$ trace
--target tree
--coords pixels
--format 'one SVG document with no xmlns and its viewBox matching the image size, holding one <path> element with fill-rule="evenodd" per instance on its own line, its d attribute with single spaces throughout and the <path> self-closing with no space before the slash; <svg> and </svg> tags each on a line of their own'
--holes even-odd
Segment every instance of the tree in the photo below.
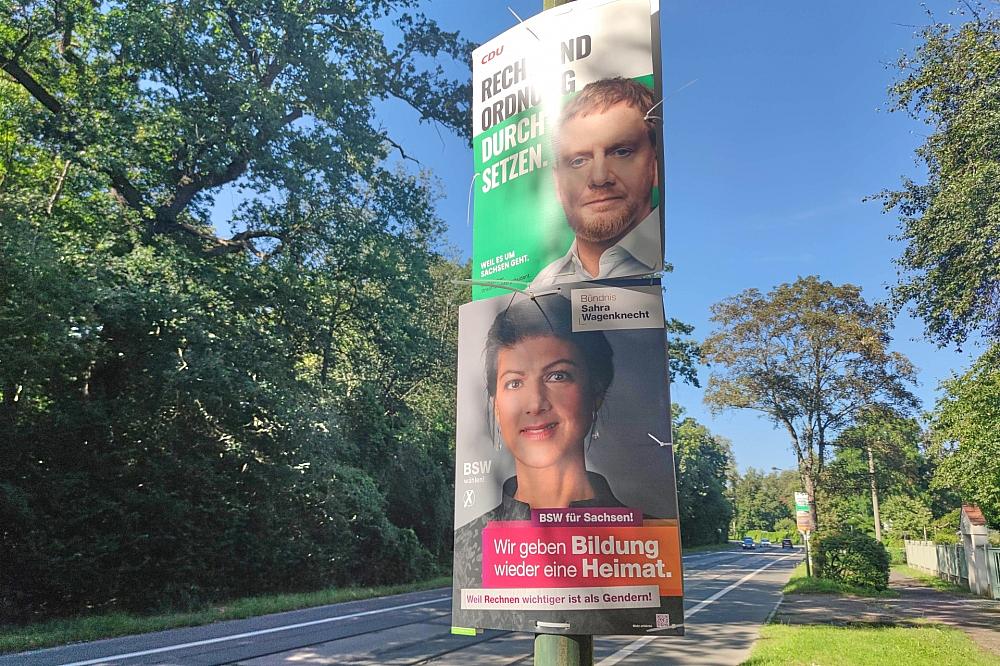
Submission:
<svg viewBox="0 0 1000 666">
<path fill-rule="evenodd" d="M 767 296 L 752 288 L 712 306 L 713 320 L 719 327 L 703 344 L 706 359 L 714 366 L 704 398 L 713 410 L 746 409 L 761 411 L 789 434 L 803 484 L 813 504 L 814 520 L 817 513 L 815 502 L 817 484 L 822 477 L 832 436 L 851 423 L 861 409 L 878 405 L 904 409 L 916 406 L 916 399 L 907 387 L 914 381 L 914 369 L 904 355 L 888 350 L 891 320 L 886 307 L 868 304 L 854 285 L 837 286 L 813 276 L 777 286 Z"/>
<path fill-rule="evenodd" d="M 1000 344 L 995 344 L 975 362 L 966 373 L 944 382 L 944 394 L 939 400 L 932 414 L 931 431 L 932 452 L 938 459 L 939 466 L 935 478 L 936 485 L 958 490 L 963 501 L 978 504 L 992 525 L 1000 524 L 1000 430 L 997 426 L 1000 421 Z"/>
<path fill-rule="evenodd" d="M 726 476 L 733 464 L 731 445 L 727 440 L 711 433 L 706 427 L 690 417 L 683 417 L 684 408 L 674 404 L 672 408 L 675 461 L 682 542 L 688 546 L 717 543 L 726 538 L 733 509 L 726 495 Z"/>
<path fill-rule="evenodd" d="M 841 432 L 835 443 L 841 450 L 838 457 L 843 464 L 834 476 L 840 477 L 830 484 L 842 492 L 853 494 L 867 489 L 871 496 L 875 539 L 881 542 L 882 521 L 880 515 L 879 496 L 885 493 L 890 484 L 896 489 L 904 492 L 908 482 L 915 482 L 921 457 L 919 445 L 922 434 L 920 426 L 915 420 L 878 409 L 867 409 L 861 411 L 855 424 Z"/>
<path fill-rule="evenodd" d="M 967 4 L 968 20 L 958 26 L 938 22 L 921 30 L 922 42 L 913 54 L 903 56 L 897 64 L 902 77 L 889 89 L 894 107 L 929 125 L 932 130 L 916 154 L 927 168 L 927 183 L 921 184 L 904 177 L 901 190 L 881 192 L 886 211 L 898 209 L 902 226 L 899 239 L 907 244 L 897 263 L 902 271 L 894 294 L 897 305 L 912 303 L 915 314 L 925 321 L 928 336 L 940 344 L 961 345 L 974 331 L 993 339 L 1000 337 L 1000 204 L 1000 18 L 984 7 Z"/>
<path fill-rule="evenodd" d="M 426 56 L 465 55 L 468 45 L 409 11 L 413 2 L 330 3 L 70 2 L 0 3 L 0 430 L 0 624 L 90 610 L 170 608 L 246 594 L 405 580 L 427 575 L 449 559 L 454 338 L 457 304 L 468 297 L 451 281 L 462 269 L 436 251 L 441 226 L 426 177 L 390 163 L 395 141 L 374 117 L 373 102 L 390 94 L 410 102 L 425 118 L 465 132 L 466 86 L 416 66 Z M 213 200 L 227 184 L 243 200 L 228 221 L 213 218 Z M 393 21 L 404 43 L 389 48 L 379 28 Z"/>
<path fill-rule="evenodd" d="M 933 517 L 930 509 L 921 499 L 904 495 L 891 495 L 883 505 L 883 517 L 889 535 L 897 540 L 922 538 L 931 524 Z"/>
<path fill-rule="evenodd" d="M 750 530 L 775 531 L 779 522 L 783 519 L 793 518 L 792 508 L 795 489 L 798 484 L 797 474 L 789 471 L 773 471 L 767 475 L 750 466 L 745 473 L 734 478 L 733 490 L 735 515 L 733 524 L 736 534 L 740 535 Z"/>
<path fill-rule="evenodd" d="M 266 1 L 171 3 L 154 0 L 98 3 L 72 0 L 54 4 L 38 2 L 0 4 L 0 69 L 35 101 L 35 117 L 24 127 L 30 137 L 66 163 L 94 174 L 120 205 L 122 216 L 146 238 L 162 234 L 185 238 L 211 255 L 248 252 L 262 260 L 282 251 L 293 237 L 324 230 L 312 214 L 319 198 L 339 216 L 385 215 L 390 221 L 415 185 L 410 177 L 387 170 L 382 162 L 398 144 L 374 118 L 372 101 L 394 96 L 412 105 L 424 120 L 439 122 L 467 136 L 470 83 L 450 80 L 440 65 L 428 71 L 417 66 L 418 57 L 465 60 L 471 45 L 419 15 L 405 13 L 418 3 L 412 0 L 330 4 L 316 0 L 287 4 Z M 239 231 L 226 238 L 213 228 L 212 204 L 222 185 L 237 185 L 248 197 L 226 226 Z M 391 48 L 375 26 L 392 21 L 403 37 L 401 43 Z"/>
</svg>

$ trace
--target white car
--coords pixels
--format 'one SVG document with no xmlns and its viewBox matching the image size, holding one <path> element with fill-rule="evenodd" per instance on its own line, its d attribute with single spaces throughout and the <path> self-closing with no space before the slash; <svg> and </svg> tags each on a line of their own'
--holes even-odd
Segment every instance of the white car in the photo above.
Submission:
<svg viewBox="0 0 1000 666">
<path fill-rule="evenodd" d="M 769 538 L 762 538 L 760 541 L 760 547 L 764 548 L 765 547 L 770 547 L 771 545 Z"/>
</svg>

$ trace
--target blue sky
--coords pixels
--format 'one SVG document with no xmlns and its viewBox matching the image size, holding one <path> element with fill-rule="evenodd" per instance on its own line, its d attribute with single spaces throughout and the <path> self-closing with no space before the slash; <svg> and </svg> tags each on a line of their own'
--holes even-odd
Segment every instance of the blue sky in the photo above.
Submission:
<svg viewBox="0 0 1000 666">
<path fill-rule="evenodd" d="M 915 32 L 931 20 L 916 1 L 813 3 L 774 1 L 699 2 L 682 0 L 661 3 L 665 82 L 666 252 L 676 271 L 668 278 L 667 313 L 695 326 L 696 338 L 710 333 L 709 306 L 750 286 L 765 290 L 811 273 L 833 282 L 859 284 L 869 300 L 884 299 L 897 276 L 893 260 L 903 247 L 889 237 L 896 232 L 896 216 L 883 214 L 879 202 L 863 202 L 864 197 L 899 184 L 901 174 L 924 178 L 912 154 L 928 130 L 902 113 L 889 113 L 886 91 L 896 72 L 888 65 L 917 44 Z M 397 139 L 439 180 L 443 194 L 438 213 L 448 224 L 447 240 L 461 259 L 471 253 L 471 232 L 466 215 L 473 160 L 470 148 L 443 129 L 417 124 L 412 112 L 391 103 L 382 110 Z M 795 467 L 787 436 L 754 412 L 711 414 L 702 404 L 702 390 L 677 384 L 672 397 L 714 432 L 732 440 L 739 468 Z M 507 6 L 524 18 L 540 11 L 541 1 L 433 0 L 424 9 L 446 29 L 459 31 L 468 39 L 482 43 L 516 23 Z M 932 407 L 941 380 L 970 364 L 972 348 L 963 354 L 939 349 L 922 339 L 922 325 L 904 314 L 898 318 L 893 348 L 906 354 L 920 368 L 918 393 L 927 408 Z M 938 20 L 962 20 L 948 15 L 955 2 L 924 2 Z"/>
</svg>

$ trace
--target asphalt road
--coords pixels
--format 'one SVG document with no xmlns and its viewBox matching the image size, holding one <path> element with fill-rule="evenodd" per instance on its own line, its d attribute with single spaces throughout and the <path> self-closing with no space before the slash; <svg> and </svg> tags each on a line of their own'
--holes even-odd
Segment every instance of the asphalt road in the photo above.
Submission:
<svg viewBox="0 0 1000 666">
<path fill-rule="evenodd" d="M 283 613 L 250 619 L 73 645 L 0 657 L 0 666 L 168 664 L 200 666 L 227 664 L 256 666 L 340 664 L 410 666 L 421 664 L 474 666 L 531 665 L 532 634 L 488 631 L 471 638 L 450 635 L 450 589 L 429 591 Z M 600 637 L 595 640 L 595 665 L 738 664 L 747 657 L 761 625 L 780 601 L 780 590 L 803 553 L 772 548 L 768 551 L 697 553 L 684 557 L 686 637 Z"/>
</svg>

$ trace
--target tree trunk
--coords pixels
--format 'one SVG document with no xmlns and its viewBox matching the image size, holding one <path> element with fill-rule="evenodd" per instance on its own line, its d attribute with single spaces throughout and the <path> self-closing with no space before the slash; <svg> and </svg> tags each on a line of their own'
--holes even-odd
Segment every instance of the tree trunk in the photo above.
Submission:
<svg viewBox="0 0 1000 666">
<path fill-rule="evenodd" d="M 866 445 L 870 486 L 871 491 L 876 540 L 882 542 L 879 502 L 876 481 L 872 447 L 869 442 Z"/>
</svg>

